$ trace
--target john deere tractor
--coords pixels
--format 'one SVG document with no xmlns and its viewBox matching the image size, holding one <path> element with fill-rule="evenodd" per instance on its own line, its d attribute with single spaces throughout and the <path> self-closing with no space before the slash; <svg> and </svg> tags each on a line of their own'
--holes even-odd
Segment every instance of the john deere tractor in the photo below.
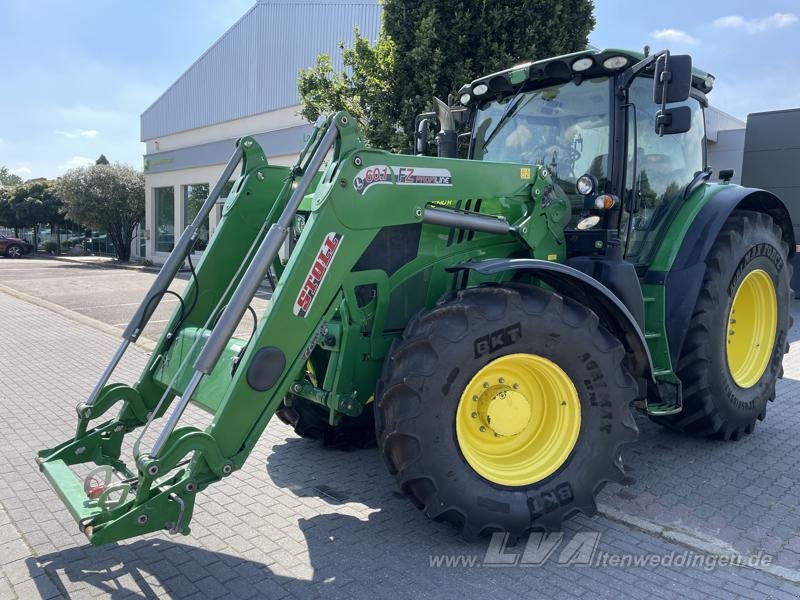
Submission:
<svg viewBox="0 0 800 600">
<path fill-rule="evenodd" d="M 649 55 L 613 49 L 590 50 L 525 64 L 477 79 L 432 113 L 417 118 L 417 155 L 392 154 L 367 147 L 355 118 L 343 112 L 321 119 L 293 168 L 270 165 L 253 137 L 243 137 L 195 220 L 185 231 L 126 329 L 118 350 L 90 395 L 79 403 L 76 436 L 39 454 L 38 465 L 92 543 L 102 544 L 160 530 L 187 534 L 197 493 L 241 467 L 275 413 L 300 434 L 342 446 L 376 444 L 400 487 L 430 518 L 453 522 L 467 537 L 498 530 L 518 536 L 531 529 L 556 529 L 570 515 L 595 511 L 595 496 L 606 482 L 623 480 L 622 447 L 638 439 L 634 409 L 671 429 L 734 441 L 753 430 L 774 397 L 789 330 L 790 262 L 796 244 L 788 211 L 771 192 L 732 185 L 727 171 L 715 182 L 705 162 L 704 106 L 714 78 L 693 68 L 691 58 L 664 51 Z M 139 335 L 198 240 L 199 229 L 240 164 L 240 174 L 222 209 L 222 220 L 182 294 L 169 324 L 135 385 L 110 383 L 112 372 Z M 211 424 L 203 430 L 180 422 L 189 402 L 212 413 Z M 274 289 L 267 309 L 258 316 L 249 306 L 257 290 L 271 280 Z M 242 318 L 257 321 L 246 340 L 233 337 Z M 424 155 L 435 140 L 438 156 Z"/>
</svg>

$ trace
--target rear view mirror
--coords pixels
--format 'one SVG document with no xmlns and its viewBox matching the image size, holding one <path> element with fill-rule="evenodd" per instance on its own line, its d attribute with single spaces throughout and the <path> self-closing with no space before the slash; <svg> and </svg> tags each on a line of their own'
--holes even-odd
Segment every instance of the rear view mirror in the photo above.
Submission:
<svg viewBox="0 0 800 600">
<path fill-rule="evenodd" d="M 428 145 L 428 139 L 430 123 L 427 118 L 423 118 L 418 121 L 417 128 L 415 132 L 415 150 L 417 155 L 422 155 L 426 154 Z"/>
<path fill-rule="evenodd" d="M 690 55 L 671 55 L 667 53 L 658 58 L 655 65 L 654 86 L 654 102 L 660 104 L 678 102 L 682 102 L 688 99 L 691 91 L 692 71 L 692 59 Z"/>
<path fill-rule="evenodd" d="M 655 129 L 657 134 L 662 135 L 685 133 L 691 129 L 692 111 L 690 107 L 686 106 L 675 107 L 675 108 L 659 110 L 656 114 L 656 118 Z"/>
</svg>

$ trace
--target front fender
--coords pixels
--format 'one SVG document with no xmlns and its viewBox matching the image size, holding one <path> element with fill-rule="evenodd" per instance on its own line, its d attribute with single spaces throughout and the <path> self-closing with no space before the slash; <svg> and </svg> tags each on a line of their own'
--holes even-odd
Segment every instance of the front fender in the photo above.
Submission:
<svg viewBox="0 0 800 600">
<path fill-rule="evenodd" d="M 563 264 L 536 259 L 504 259 L 498 258 L 462 263 L 453 268 L 473 270 L 483 275 L 492 275 L 507 271 L 525 272 L 540 280 L 562 295 L 574 299 L 595 312 L 603 325 L 617 337 L 625 347 L 631 372 L 637 376 L 654 382 L 652 360 L 644 334 L 632 314 L 619 298 L 600 282 L 578 270 Z"/>
</svg>

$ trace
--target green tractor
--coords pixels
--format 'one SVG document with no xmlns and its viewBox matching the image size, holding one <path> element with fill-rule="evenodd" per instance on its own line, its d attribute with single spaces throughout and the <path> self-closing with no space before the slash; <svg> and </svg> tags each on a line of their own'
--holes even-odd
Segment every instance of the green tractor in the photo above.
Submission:
<svg viewBox="0 0 800 600">
<path fill-rule="evenodd" d="M 456 107 L 439 102 L 437 112 L 417 118 L 417 155 L 397 155 L 367 147 L 355 119 L 344 112 L 321 119 L 293 168 L 272 166 L 253 138 L 244 136 L 193 223 L 186 229 L 125 332 L 118 350 L 88 398 L 79 404 L 76 436 L 38 455 L 39 466 L 93 545 L 162 530 L 187 534 L 197 493 L 241 467 L 274 414 L 293 426 L 298 434 L 344 447 L 375 442 L 402 490 L 431 518 L 452 522 L 468 537 L 499 530 L 516 537 L 532 529 L 554 530 L 575 513 L 593 514 L 596 495 L 606 481 L 624 481 L 621 448 L 638 438 L 633 409 L 674 430 L 732 440 L 751 433 L 773 398 L 787 344 L 793 228 L 785 205 L 769 192 L 729 184 L 729 171 L 714 183 L 705 164 L 704 106 L 714 78 L 693 68 L 691 58 L 663 51 L 652 55 L 612 49 L 590 50 L 525 64 L 475 80 L 458 91 Z M 240 163 L 242 171 L 225 203 L 222 220 L 136 384 L 109 383 L 113 369 L 139 335 L 199 237 L 197 232 Z M 214 415 L 205 430 L 179 423 L 189 402 Z M 268 308 L 257 319 L 250 302 L 266 280 L 274 285 Z M 438 122 L 438 157 L 424 156 L 432 123 Z M 248 312 L 256 323 L 248 340 L 233 335 Z M 122 445 L 136 431 L 135 444 Z"/>
</svg>

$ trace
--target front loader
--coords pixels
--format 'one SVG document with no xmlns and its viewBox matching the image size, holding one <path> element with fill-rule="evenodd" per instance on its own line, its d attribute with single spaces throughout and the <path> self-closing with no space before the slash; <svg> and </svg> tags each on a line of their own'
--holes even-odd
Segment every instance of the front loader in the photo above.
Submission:
<svg viewBox="0 0 800 600">
<path fill-rule="evenodd" d="M 595 512 L 595 496 L 606 481 L 623 481 L 621 447 L 638 439 L 632 408 L 669 427 L 689 433 L 735 439 L 751 432 L 773 398 L 789 329 L 790 259 L 795 247 L 791 223 L 782 201 L 768 192 L 712 181 L 705 164 L 703 109 L 714 78 L 691 67 L 691 58 L 663 51 L 650 56 L 622 50 L 590 50 L 522 65 L 478 79 L 460 89 L 457 107 L 444 104 L 416 121 L 418 155 L 397 155 L 367 147 L 356 120 L 345 112 L 321 119 L 293 168 L 271 166 L 254 138 L 243 137 L 194 221 L 184 232 L 122 336 L 122 343 L 91 394 L 79 404 L 75 437 L 39 454 L 38 465 L 93 545 L 162 530 L 187 534 L 196 497 L 208 486 L 240 469 L 275 413 L 299 434 L 335 445 L 377 445 L 402 490 L 431 518 L 451 521 L 468 537 L 495 530 L 520 535 L 531 529 L 557 529 L 571 514 Z M 115 367 L 140 334 L 197 241 L 199 229 L 239 164 L 241 171 L 223 207 L 222 219 L 139 379 L 132 386 L 110 382 Z M 189 402 L 213 415 L 204 430 L 181 422 Z M 257 316 L 249 304 L 266 280 L 275 285 L 266 311 Z M 431 123 L 439 122 L 438 157 L 425 156 Z M 233 335 L 246 313 L 257 322 L 244 340 Z"/>
</svg>

